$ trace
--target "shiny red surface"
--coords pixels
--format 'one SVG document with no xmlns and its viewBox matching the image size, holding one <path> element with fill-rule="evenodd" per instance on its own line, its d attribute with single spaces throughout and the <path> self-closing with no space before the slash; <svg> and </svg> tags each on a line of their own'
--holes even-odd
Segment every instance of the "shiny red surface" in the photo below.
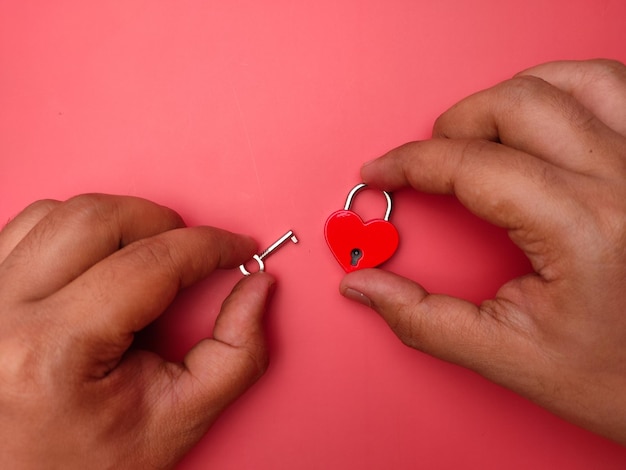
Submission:
<svg viewBox="0 0 626 470">
<path fill-rule="evenodd" d="M 375 313 L 340 296 L 337 289 L 343 273 L 326 246 L 322 230 L 329 214 L 341 207 L 347 190 L 359 181 L 360 165 L 407 141 L 429 138 L 435 118 L 464 96 L 502 81 L 525 68 L 548 60 L 608 57 L 626 61 L 626 4 L 623 0 L 429 1 L 414 0 L 218 1 L 113 0 L 99 2 L 72 0 L 1 0 L 0 5 L 0 224 L 37 198 L 66 198 L 81 192 L 121 193 L 149 198 L 179 211 L 190 225 L 207 224 L 254 235 L 262 249 L 291 228 L 300 240 L 267 259 L 267 269 L 279 279 L 266 323 L 271 360 L 267 374 L 228 410 L 181 464 L 180 469 L 287 470 L 352 469 L 578 470 L 626 468 L 626 450 L 564 421 L 471 372 L 405 347 Z M 383 267 L 418 281 L 431 291 L 455 295 L 477 303 L 494 295 L 501 284 L 530 270 L 529 263 L 501 230 L 482 222 L 451 198 L 404 190 L 395 192 L 392 222 L 402 237 L 399 249 Z M 197 341 L 209 335 L 222 300 L 242 274 L 237 270 L 218 273 L 184 293 L 142 337 L 147 346 L 176 361 Z M 381 216 L 380 201 L 362 194 L 353 209 L 365 220 Z"/>
</svg>

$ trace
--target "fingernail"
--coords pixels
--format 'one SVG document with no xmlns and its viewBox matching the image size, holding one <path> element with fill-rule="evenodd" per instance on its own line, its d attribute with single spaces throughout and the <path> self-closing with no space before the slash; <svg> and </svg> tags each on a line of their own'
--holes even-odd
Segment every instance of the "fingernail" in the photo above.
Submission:
<svg viewBox="0 0 626 470">
<path fill-rule="evenodd" d="M 276 282 L 274 281 L 269 285 L 267 297 L 268 297 L 267 302 L 270 302 L 274 295 L 276 290 Z"/>
<path fill-rule="evenodd" d="M 370 299 L 363 293 L 351 288 L 347 288 L 343 293 L 344 296 L 349 299 L 370 307 L 372 307 L 372 303 Z"/>
<path fill-rule="evenodd" d="M 361 168 L 364 168 L 375 162 L 375 161 L 379 159 L 377 158 L 370 160 L 364 163 L 363 163 Z"/>
<path fill-rule="evenodd" d="M 273 276 L 268 284 L 266 294 L 265 303 L 266 309 L 270 304 L 275 294 L 276 288 L 276 282 L 275 278 L 274 279 Z M 267 274 L 263 272 L 262 276 L 267 276 Z M 259 273 L 255 273 L 252 275 L 259 275 Z"/>
</svg>

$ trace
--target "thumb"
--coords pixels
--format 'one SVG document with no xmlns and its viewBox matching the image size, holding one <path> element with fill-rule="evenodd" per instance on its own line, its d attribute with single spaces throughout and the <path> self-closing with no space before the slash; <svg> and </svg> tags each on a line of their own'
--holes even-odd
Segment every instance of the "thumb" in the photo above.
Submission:
<svg viewBox="0 0 626 470">
<path fill-rule="evenodd" d="M 213 338 L 202 340 L 193 347 L 184 358 L 184 366 L 176 374 L 168 373 L 164 379 L 168 386 L 160 387 L 159 411 L 153 420 L 158 429 L 156 433 L 161 450 L 168 449 L 169 457 L 175 462 L 201 438 L 223 410 L 250 387 L 267 370 L 268 358 L 262 323 L 263 316 L 275 282 L 274 278 L 266 273 L 256 273 L 241 280 L 224 302 L 213 331 Z"/>
<path fill-rule="evenodd" d="M 240 395 L 264 373 L 268 364 L 268 359 L 262 321 L 266 306 L 273 290 L 274 278 L 265 272 L 243 278 L 224 302 L 213 331 L 213 338 L 199 342 L 186 356 L 184 362 L 189 373 L 186 380 L 181 383 L 180 387 L 187 387 L 187 392 L 198 401 L 203 409 L 221 410 Z"/>
<path fill-rule="evenodd" d="M 413 281 L 388 272 L 376 269 L 364 269 L 346 275 L 340 285 L 340 293 L 350 299 L 355 300 L 370 307 L 380 314 L 403 343 L 431 355 L 484 373 L 485 365 L 492 362 L 502 330 L 490 315 L 485 315 L 479 307 L 467 301 L 444 295 L 429 294 L 425 289 Z"/>
</svg>

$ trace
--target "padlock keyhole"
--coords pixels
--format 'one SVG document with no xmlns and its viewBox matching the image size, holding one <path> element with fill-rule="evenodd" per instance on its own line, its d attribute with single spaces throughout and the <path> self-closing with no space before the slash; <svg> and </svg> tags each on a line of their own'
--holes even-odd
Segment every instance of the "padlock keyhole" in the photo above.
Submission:
<svg viewBox="0 0 626 470">
<path fill-rule="evenodd" d="M 353 248 L 350 253 L 351 257 L 351 266 L 357 266 L 358 262 L 362 257 L 363 255 L 362 250 L 358 248 Z"/>
</svg>

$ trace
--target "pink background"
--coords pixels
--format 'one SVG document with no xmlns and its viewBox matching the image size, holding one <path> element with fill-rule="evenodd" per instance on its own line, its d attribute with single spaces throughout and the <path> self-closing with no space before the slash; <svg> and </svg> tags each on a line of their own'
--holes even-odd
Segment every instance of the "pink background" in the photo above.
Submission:
<svg viewBox="0 0 626 470">
<path fill-rule="evenodd" d="M 337 287 L 343 273 L 325 246 L 322 231 L 326 216 L 341 207 L 350 188 L 359 181 L 359 165 L 406 141 L 428 137 L 435 117 L 462 97 L 507 78 L 521 69 L 549 60 L 609 57 L 626 61 L 626 3 L 621 0 L 433 1 L 398 0 L 214 1 L 119 0 L 103 2 L 1 0 L 0 7 L 0 220 L 4 221 L 38 198 L 63 199 L 81 192 L 123 193 L 149 198 L 178 210 L 190 224 L 208 224 L 253 234 L 264 247 L 292 228 L 302 243 L 285 247 L 268 259 L 267 266 L 280 283 L 267 322 L 272 361 L 268 374 L 225 414 L 179 467 L 185 469 L 502 469 L 617 469 L 626 466 L 626 450 L 565 422 L 472 373 L 404 347 L 376 314 L 339 296 Z M 451 198 L 398 191 L 392 220 L 401 234 L 401 248 L 386 268 L 421 281 L 427 288 L 479 301 L 492 295 L 503 282 L 529 269 L 523 257 L 503 233 L 474 218 Z M 240 276 L 238 271 L 220 272 L 183 294 L 144 339 L 174 360 L 210 330 L 222 299 Z M 368 218 L 384 213 L 383 198 L 370 190 L 357 198 L 356 210 Z"/>
</svg>

